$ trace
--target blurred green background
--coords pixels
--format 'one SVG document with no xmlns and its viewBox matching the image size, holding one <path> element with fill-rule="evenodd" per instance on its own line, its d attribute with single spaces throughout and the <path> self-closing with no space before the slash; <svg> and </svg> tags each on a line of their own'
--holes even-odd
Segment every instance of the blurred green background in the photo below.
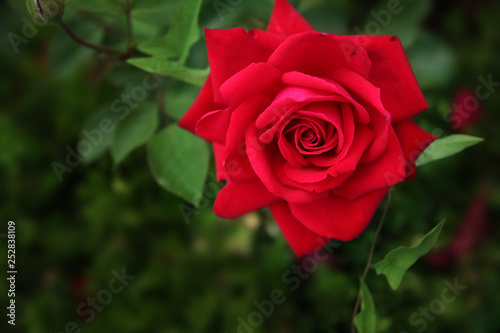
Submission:
<svg viewBox="0 0 500 333">
<path fill-rule="evenodd" d="M 183 201 L 159 187 L 149 172 L 145 147 L 135 150 L 120 166 L 114 166 L 108 152 L 99 151 L 91 163 L 78 165 L 59 182 L 51 163 L 65 161 L 68 146 L 75 148 L 85 124 L 99 110 L 108 108 L 122 93 L 139 82 L 146 74 L 124 63 L 110 63 L 97 54 L 74 43 L 56 25 L 38 28 L 14 48 L 8 33 L 23 36 L 28 17 L 23 0 L 0 1 L 0 185 L 0 256 L 7 258 L 7 221 L 14 220 L 17 228 L 16 263 L 18 271 L 16 289 L 17 320 L 15 328 L 6 323 L 7 285 L 3 268 L 0 281 L 2 315 L 0 331 L 41 332 L 222 332 L 348 332 L 358 285 L 376 227 L 375 222 L 356 241 L 338 244 L 334 254 L 311 273 L 300 277 L 292 268 L 301 263 L 294 257 L 266 209 L 230 222 L 216 217 L 212 211 L 214 176 L 209 176 L 201 210 L 190 210 L 186 220 Z M 435 252 L 416 263 L 395 293 L 383 278 L 370 271 L 367 282 L 376 302 L 379 332 L 499 332 L 500 282 L 500 192 L 498 167 L 500 163 L 500 84 L 480 88 L 482 93 L 491 92 L 469 113 L 474 122 L 460 130 L 485 138 L 485 142 L 460 154 L 422 167 L 416 179 L 395 187 L 386 220 L 375 254 L 375 262 L 396 246 L 409 245 L 445 217 L 447 221 Z M 491 0 L 461 1 L 401 1 L 401 12 L 384 18 L 389 2 L 333 0 L 292 1 L 317 30 L 339 34 L 391 34 L 400 36 L 430 108 L 416 119 L 426 130 L 441 137 L 455 132 L 447 115 L 457 101 L 456 94 L 465 89 L 474 91 L 485 79 L 500 82 L 499 2 Z M 225 28 L 237 26 L 265 29 L 272 7 L 272 0 L 204 0 L 199 21 L 200 27 Z M 89 40 L 115 46 L 123 35 L 120 24 L 112 24 L 123 19 L 84 9 L 76 8 L 68 24 Z M 179 0 L 152 0 L 136 17 L 139 34 L 157 34 L 167 28 Z M 195 97 L 199 88 L 169 78 L 164 80 L 159 91 L 165 96 L 168 119 L 179 119 Z M 456 279 L 468 288 L 442 309 L 438 306 L 447 283 Z M 203 37 L 193 48 L 187 63 L 196 68 L 207 66 Z M 274 290 L 280 290 L 286 300 L 267 315 L 267 310 L 256 315 L 260 304 L 265 304 Z M 118 293 L 110 283 L 123 269 L 130 278 Z M 156 101 L 153 93 L 144 103 Z M 428 317 L 421 311 L 431 307 Z M 97 299 L 93 309 L 88 300 Z"/>
</svg>

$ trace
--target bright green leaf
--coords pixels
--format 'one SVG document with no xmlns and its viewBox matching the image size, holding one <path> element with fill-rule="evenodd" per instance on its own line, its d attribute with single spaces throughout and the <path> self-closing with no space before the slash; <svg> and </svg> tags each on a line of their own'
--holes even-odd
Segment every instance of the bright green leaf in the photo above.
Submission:
<svg viewBox="0 0 500 333">
<path fill-rule="evenodd" d="M 355 325 L 359 333 L 376 333 L 376 315 L 374 302 L 371 294 L 369 290 L 364 281 L 360 277 L 361 293 L 361 310 L 359 314 L 355 318 Z"/>
<path fill-rule="evenodd" d="M 183 0 L 178 8 L 168 31 L 164 36 L 138 45 L 138 49 L 142 52 L 154 56 L 161 56 L 173 60 L 178 61 L 183 64 L 188 56 L 190 48 L 200 38 L 200 29 L 198 25 L 198 16 L 200 11 L 202 0 Z"/>
<path fill-rule="evenodd" d="M 111 141 L 110 150 L 113 160 L 116 165 L 120 164 L 129 153 L 147 142 L 154 133 L 158 125 L 158 109 L 156 105 L 152 103 L 147 103 L 130 112 L 130 114 L 119 123 L 114 133 Z"/>
<path fill-rule="evenodd" d="M 384 259 L 379 262 L 372 265 L 372 268 L 376 269 L 377 274 L 384 274 L 386 277 L 392 289 L 395 290 L 399 287 L 401 281 L 406 271 L 421 257 L 430 251 L 437 240 L 441 231 L 445 221 L 443 220 L 433 229 L 426 235 L 413 245 L 410 247 L 402 246 L 404 247 L 399 247 L 389 252 Z"/>
<path fill-rule="evenodd" d="M 136 58 L 128 60 L 128 63 L 153 74 L 164 76 L 170 76 L 188 83 L 200 86 L 204 83 L 209 73 L 209 68 L 205 69 L 195 69 L 186 67 L 178 62 L 172 62 L 163 57 L 152 57 L 148 58 Z"/>
<path fill-rule="evenodd" d="M 157 182 L 163 187 L 197 206 L 201 202 L 204 183 L 208 172 L 209 155 L 209 151 L 205 141 L 175 125 L 163 130 L 150 140 L 148 147 L 148 157 L 150 168 Z"/>
<path fill-rule="evenodd" d="M 437 160 L 456 154 L 469 147 L 477 144 L 483 141 L 483 139 L 477 137 L 461 134 L 455 134 L 446 137 L 437 139 L 431 144 L 427 148 L 419 157 L 416 161 L 416 166 L 421 166 L 430 162 Z"/>
</svg>

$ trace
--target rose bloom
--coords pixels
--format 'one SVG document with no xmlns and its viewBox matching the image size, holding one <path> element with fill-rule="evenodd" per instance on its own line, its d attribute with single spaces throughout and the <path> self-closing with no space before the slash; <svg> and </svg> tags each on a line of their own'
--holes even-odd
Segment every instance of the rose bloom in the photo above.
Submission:
<svg viewBox="0 0 500 333">
<path fill-rule="evenodd" d="M 469 88 L 463 88 L 458 91 L 454 97 L 453 104 L 449 117 L 449 122 L 453 130 L 460 132 L 464 132 L 468 129 L 476 124 L 480 119 L 482 115 L 482 111 L 481 106 L 479 100 L 476 96 L 474 91 Z"/>
<path fill-rule="evenodd" d="M 283 234 L 296 254 L 302 256 L 325 245 L 329 239 L 348 241 L 356 237 L 367 227 L 380 203 L 391 186 L 401 182 L 414 175 L 416 157 L 435 139 L 409 119 L 428 107 L 398 38 L 390 36 L 342 36 L 318 32 L 285 0 L 277 0 L 267 31 L 237 28 L 226 30 L 206 29 L 206 39 L 211 72 L 197 99 L 178 125 L 213 143 L 218 180 L 227 182 L 216 198 L 214 210 L 217 215 L 226 218 L 235 218 L 249 212 L 268 206 Z"/>
</svg>

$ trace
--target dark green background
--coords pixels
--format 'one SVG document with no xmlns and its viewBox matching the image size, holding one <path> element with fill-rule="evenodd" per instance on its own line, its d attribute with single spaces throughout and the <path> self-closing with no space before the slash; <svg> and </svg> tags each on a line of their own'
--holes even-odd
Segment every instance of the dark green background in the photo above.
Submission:
<svg viewBox="0 0 500 333">
<path fill-rule="evenodd" d="M 67 322 L 74 322 L 82 332 L 237 332 L 238 316 L 247 321 L 257 303 L 269 299 L 273 289 L 282 290 L 286 299 L 254 332 L 348 332 L 360 275 L 374 234 L 375 222 L 355 241 L 340 244 L 332 257 L 291 291 L 292 284 L 282 277 L 298 263 L 266 210 L 232 221 L 218 219 L 211 210 L 212 193 L 206 192 L 208 203 L 186 222 L 178 208 L 182 201 L 159 187 L 149 172 L 144 147 L 137 150 L 116 168 L 106 153 L 89 165 L 79 165 L 60 182 L 50 165 L 55 161 L 64 163 L 67 144 L 74 148 L 87 118 L 120 96 L 126 84 L 134 84 L 144 73 L 121 64 L 107 71 L 96 54 L 73 43 L 54 26 L 42 28 L 15 52 L 7 37 L 10 32 L 21 35 L 26 15 L 22 0 L 0 1 L 0 233 L 7 233 L 7 221 L 15 220 L 17 229 L 16 328 L 9 326 L 3 309 L 0 330 L 35 333 L 64 332 Z M 500 227 L 500 190 L 498 173 L 500 142 L 500 95 L 497 90 L 481 103 L 482 119 L 467 132 L 485 138 L 485 142 L 458 155 L 420 168 L 416 179 L 395 187 L 386 222 L 375 253 L 375 261 L 397 246 L 409 244 L 444 218 L 448 219 L 437 246 L 445 248 L 452 241 L 458 226 L 465 221 L 467 206 L 484 190 L 488 228 L 477 240 L 479 245 L 440 269 L 420 260 L 409 272 L 396 292 L 391 291 L 384 278 L 369 272 L 367 283 L 373 294 L 378 312 L 378 332 L 416 332 L 423 324 L 412 326 L 408 317 L 441 296 L 445 280 L 457 280 L 468 288 L 427 326 L 425 332 L 500 332 L 498 313 L 500 306 Z M 392 16 L 389 25 L 380 31 L 366 31 L 366 22 L 377 22 L 369 12 L 387 9 L 387 2 L 328 0 L 309 1 L 293 1 L 318 30 L 339 34 L 370 33 L 383 33 L 399 35 L 431 108 L 416 119 L 429 132 L 442 136 L 453 133 L 444 116 L 451 107 L 455 93 L 462 87 L 476 88 L 479 75 L 500 82 L 500 38 L 498 26 L 500 3 L 496 1 L 402 1 L 403 12 Z M 219 17 L 211 0 L 204 1 L 200 19 L 200 27 L 251 27 L 264 29 L 272 8 L 269 0 L 244 0 L 232 10 Z M 122 267 L 135 278 L 87 323 L 88 315 L 79 315 L 76 308 L 89 297 L 96 297 Z M 162 85 L 167 97 L 167 112 L 175 120 L 187 109 L 198 89 L 168 78 Z M 188 63 L 201 68 L 207 64 L 203 41 L 195 44 Z M 0 279 L 0 308 L 7 307 L 5 268 Z M 6 239 L 2 239 L 0 255 L 6 259 Z M 157 3 L 172 3 L 172 9 L 179 1 L 164 0 Z M 115 71 L 116 67 L 130 69 L 130 73 Z M 99 27 L 112 37 L 113 29 Z M 172 12 L 158 13 L 164 15 L 167 23 Z M 90 13 L 82 21 L 96 19 Z M 477 215 L 467 218 L 472 226 Z M 213 186 L 213 176 L 208 176 L 208 184 Z M 84 30 L 83 22 L 73 25 Z"/>
</svg>

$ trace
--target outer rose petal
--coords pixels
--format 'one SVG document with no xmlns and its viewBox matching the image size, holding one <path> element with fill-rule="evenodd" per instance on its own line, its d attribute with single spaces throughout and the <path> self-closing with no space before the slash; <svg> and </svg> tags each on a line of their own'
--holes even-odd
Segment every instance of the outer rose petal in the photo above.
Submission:
<svg viewBox="0 0 500 333">
<path fill-rule="evenodd" d="M 270 99 L 264 95 L 253 95 L 238 106 L 233 112 L 231 119 L 230 124 L 224 134 L 227 134 L 225 149 L 225 167 L 230 179 L 239 182 L 246 182 L 259 180 L 250 164 L 245 148 L 245 133 L 249 125 L 253 123 L 259 112 L 264 109 L 270 103 Z M 213 128 L 214 132 L 220 129 Z"/>
<path fill-rule="evenodd" d="M 278 34 L 289 36 L 298 33 L 308 31 L 313 31 L 314 29 L 304 17 L 286 0 L 276 0 L 275 3 L 270 21 L 268 26 L 267 31 Z"/>
<path fill-rule="evenodd" d="M 268 62 L 278 68 L 285 72 L 296 71 L 314 76 L 323 77 L 327 77 L 337 69 L 348 66 L 349 59 L 345 55 L 340 44 L 336 39 L 335 35 L 331 35 L 312 31 L 289 36 L 283 43 L 278 46 L 269 58 Z"/>
<path fill-rule="evenodd" d="M 196 125 L 199 120 L 207 113 L 213 111 L 226 107 L 221 105 L 214 102 L 212 80 L 211 75 L 209 75 L 194 103 L 178 123 L 180 127 L 195 133 Z"/>
<path fill-rule="evenodd" d="M 227 154 L 234 152 L 236 150 L 240 150 L 240 154 L 244 154 L 244 150 L 242 150 L 242 145 L 244 141 L 245 133 L 249 125 L 254 123 L 259 113 L 269 105 L 271 101 L 266 95 L 254 95 L 246 100 L 238 106 L 236 108 L 233 112 L 230 121 L 229 127 L 219 129 L 214 126 L 213 131 L 224 130 L 224 134 L 227 134 L 226 144 L 225 148 Z"/>
<path fill-rule="evenodd" d="M 224 167 L 224 159 L 223 161 L 224 153 L 224 146 L 214 143 L 213 145 L 214 153 L 215 165 L 216 169 L 217 179 L 219 182 L 227 179 L 227 176 L 226 171 Z"/>
<path fill-rule="evenodd" d="M 338 36 L 344 38 L 346 42 L 353 43 L 357 46 L 365 48 L 367 52 L 372 64 L 368 80 L 374 85 L 381 88 L 381 97 L 383 103 L 392 116 L 393 121 L 398 121 L 412 117 L 424 110 L 428 108 L 427 104 L 400 41 L 397 37 L 389 36 Z"/>
<path fill-rule="evenodd" d="M 257 94 L 265 94 L 270 97 L 274 97 L 282 86 L 281 81 L 282 72 L 275 67 L 266 63 L 253 63 L 234 75 L 222 84 L 220 91 L 229 104 L 237 106 L 246 99 Z"/>
<path fill-rule="evenodd" d="M 305 204 L 289 204 L 292 214 L 306 227 L 314 232 L 327 237 L 344 241 L 349 241 L 358 236 L 369 224 L 376 210 L 389 188 L 389 187 L 371 192 L 364 196 L 354 200 L 349 200 L 345 198 L 333 195 Z"/>
<path fill-rule="evenodd" d="M 412 117 L 429 107 L 419 86 L 401 43 L 398 38 L 378 36 L 373 36 L 373 42 L 366 46 L 369 55 L 373 65 L 369 77 L 369 81 L 381 88 L 381 97 L 384 104 L 391 114 L 394 122 L 400 120 Z"/>
<path fill-rule="evenodd" d="M 434 141 L 437 137 L 428 133 L 421 128 L 413 121 L 408 119 L 408 120 L 401 121 L 393 124 L 395 132 L 399 139 L 405 158 L 407 171 L 407 178 L 412 178 L 416 175 L 415 171 L 416 169 L 415 162 L 422 152 L 426 149 L 428 145 Z"/>
<path fill-rule="evenodd" d="M 271 54 L 283 41 L 285 37 L 259 30 L 251 30 L 247 33 L 243 28 L 235 28 L 227 30 L 213 29 L 205 29 L 209 63 L 212 77 L 214 100 L 218 103 L 223 104 L 227 103 L 219 90 L 223 83 L 237 73 L 252 63 L 266 62 Z"/>
<path fill-rule="evenodd" d="M 279 201 L 280 199 L 270 193 L 260 181 L 248 183 L 237 183 L 229 181 L 219 192 L 216 198 L 214 206 L 214 211 L 216 215 L 225 218 L 231 219 L 262 208 Z"/>
<path fill-rule="evenodd" d="M 292 215 L 286 202 L 281 201 L 270 206 L 270 210 L 288 243 L 289 243 L 295 254 L 300 257 L 324 246 L 328 243 L 329 239 L 315 233 L 308 229 L 302 224 Z"/>
<path fill-rule="evenodd" d="M 231 110 L 227 109 L 218 110 L 206 113 L 198 122 L 196 126 L 196 134 L 207 141 L 224 145 L 226 140 L 226 134 L 224 130 L 228 128 L 231 116 Z"/>
</svg>

